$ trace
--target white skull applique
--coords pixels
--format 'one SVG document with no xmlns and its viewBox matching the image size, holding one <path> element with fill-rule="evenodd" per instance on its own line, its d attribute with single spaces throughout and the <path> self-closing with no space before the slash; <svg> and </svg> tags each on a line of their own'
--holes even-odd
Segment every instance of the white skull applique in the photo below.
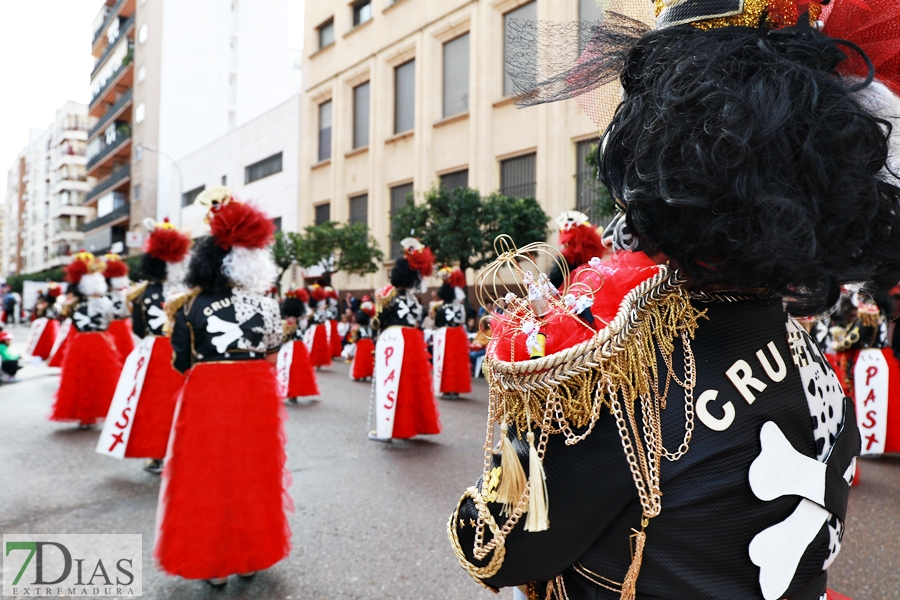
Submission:
<svg viewBox="0 0 900 600">
<path fill-rule="evenodd" d="M 150 318 L 147 323 L 152 330 L 159 330 L 164 326 L 167 320 L 167 316 L 165 311 L 157 305 L 152 305 L 148 308 L 147 312 Z"/>
</svg>

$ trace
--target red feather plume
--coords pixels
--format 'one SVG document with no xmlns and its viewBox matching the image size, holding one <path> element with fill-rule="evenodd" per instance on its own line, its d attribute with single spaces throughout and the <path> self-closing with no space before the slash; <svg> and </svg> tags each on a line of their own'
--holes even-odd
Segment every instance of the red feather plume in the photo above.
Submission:
<svg viewBox="0 0 900 600">
<path fill-rule="evenodd" d="M 325 291 L 321 286 L 317 285 L 313 285 L 310 289 L 310 294 L 313 299 L 318 302 L 326 299 L 327 295 Z"/>
<path fill-rule="evenodd" d="M 164 261 L 168 263 L 177 263 L 182 261 L 189 251 L 191 244 L 191 238 L 175 229 L 161 227 L 154 230 L 150 235 L 145 246 L 145 252 L 149 254 L 153 257 Z"/>
<path fill-rule="evenodd" d="M 79 260 L 73 260 L 70 264 L 65 267 L 65 280 L 70 283 L 77 285 L 83 276 L 87 274 L 89 270 L 89 266 L 87 262 Z"/>
<path fill-rule="evenodd" d="M 454 269 L 450 275 L 448 279 L 448 284 L 456 288 L 466 288 L 466 279 L 464 273 L 459 269 Z"/>
<path fill-rule="evenodd" d="M 590 225 L 577 225 L 567 229 L 559 230 L 559 241 L 563 248 L 561 252 L 569 264 L 578 266 L 588 263 L 592 257 L 603 258 L 606 250 L 596 229 Z"/>
<path fill-rule="evenodd" d="M 62 294 L 62 290 L 61 286 L 57 285 L 52 285 L 48 288 L 47 295 L 52 298 L 58 298 Z"/>
<path fill-rule="evenodd" d="M 104 277 L 108 279 L 124 277 L 128 275 L 129 271 L 128 265 L 124 261 L 118 260 L 110 260 L 106 262 L 106 267 L 104 271 Z"/>
<path fill-rule="evenodd" d="M 410 265 L 410 267 L 419 272 L 424 277 L 428 277 L 433 273 L 435 257 L 429 247 L 424 247 L 422 250 L 408 253 L 406 257 Z"/>
<path fill-rule="evenodd" d="M 213 211 L 211 222 L 211 231 L 216 240 L 216 245 L 225 250 L 229 250 L 233 247 L 239 247 L 259 249 L 263 248 L 273 241 L 275 228 L 274 224 L 262 211 L 248 204 L 232 201 Z"/>
</svg>

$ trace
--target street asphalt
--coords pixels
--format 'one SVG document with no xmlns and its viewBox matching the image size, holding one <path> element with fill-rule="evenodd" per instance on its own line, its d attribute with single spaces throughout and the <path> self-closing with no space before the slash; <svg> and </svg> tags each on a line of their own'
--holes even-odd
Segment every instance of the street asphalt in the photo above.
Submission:
<svg viewBox="0 0 900 600">
<path fill-rule="evenodd" d="M 80 431 L 73 426 L 46 421 L 59 380 L 57 369 L 30 365 L 22 370 L 20 383 L 0 386 L 0 533 L 142 533 L 144 598 L 237 600 L 474 599 L 498 598 L 471 581 L 457 563 L 446 537 L 446 520 L 462 492 L 480 474 L 488 389 L 483 379 L 476 380 L 473 394 L 464 399 L 439 401 L 444 433 L 406 442 L 380 443 L 365 439 L 370 385 L 350 381 L 344 363 L 318 373 L 323 398 L 308 405 L 288 405 L 288 466 L 293 475 L 291 494 L 297 509 L 291 517 L 294 549 L 288 559 L 246 581 L 232 576 L 225 588 L 213 588 L 205 583 L 166 576 L 155 568 L 152 557 L 153 533 L 160 478 L 142 471 L 142 461 L 110 459 L 94 452 L 99 429 Z M 852 489 L 843 551 L 830 572 L 830 586 L 855 600 L 900 599 L 900 457 L 861 461 L 862 486 Z M 27 330 L 17 326 L 15 348 L 21 351 Z M 499 598 L 512 599 L 512 591 L 504 590 Z"/>
</svg>

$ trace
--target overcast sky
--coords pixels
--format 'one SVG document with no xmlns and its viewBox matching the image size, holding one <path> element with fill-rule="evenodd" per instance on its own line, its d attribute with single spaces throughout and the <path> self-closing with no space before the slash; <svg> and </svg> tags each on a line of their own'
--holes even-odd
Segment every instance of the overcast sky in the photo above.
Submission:
<svg viewBox="0 0 900 600">
<path fill-rule="evenodd" d="M 93 59 L 90 53 L 92 23 L 102 4 L 102 0 L 0 0 L 0 199 L 6 194 L 6 174 L 19 151 L 28 144 L 29 129 L 46 129 L 55 118 L 55 112 L 69 100 L 87 103 L 90 98 L 90 74 L 93 67 Z M 302 48 L 303 1 L 290 1 L 291 46 Z"/>
</svg>

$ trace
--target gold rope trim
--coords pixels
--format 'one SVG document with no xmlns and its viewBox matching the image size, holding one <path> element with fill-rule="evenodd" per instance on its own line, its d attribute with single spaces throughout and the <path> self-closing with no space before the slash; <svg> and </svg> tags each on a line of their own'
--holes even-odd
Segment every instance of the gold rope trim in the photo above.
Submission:
<svg viewBox="0 0 900 600">
<path fill-rule="evenodd" d="M 131 303 L 135 302 L 146 289 L 150 282 L 144 281 L 132 287 L 127 293 L 127 301 Z"/>
</svg>

